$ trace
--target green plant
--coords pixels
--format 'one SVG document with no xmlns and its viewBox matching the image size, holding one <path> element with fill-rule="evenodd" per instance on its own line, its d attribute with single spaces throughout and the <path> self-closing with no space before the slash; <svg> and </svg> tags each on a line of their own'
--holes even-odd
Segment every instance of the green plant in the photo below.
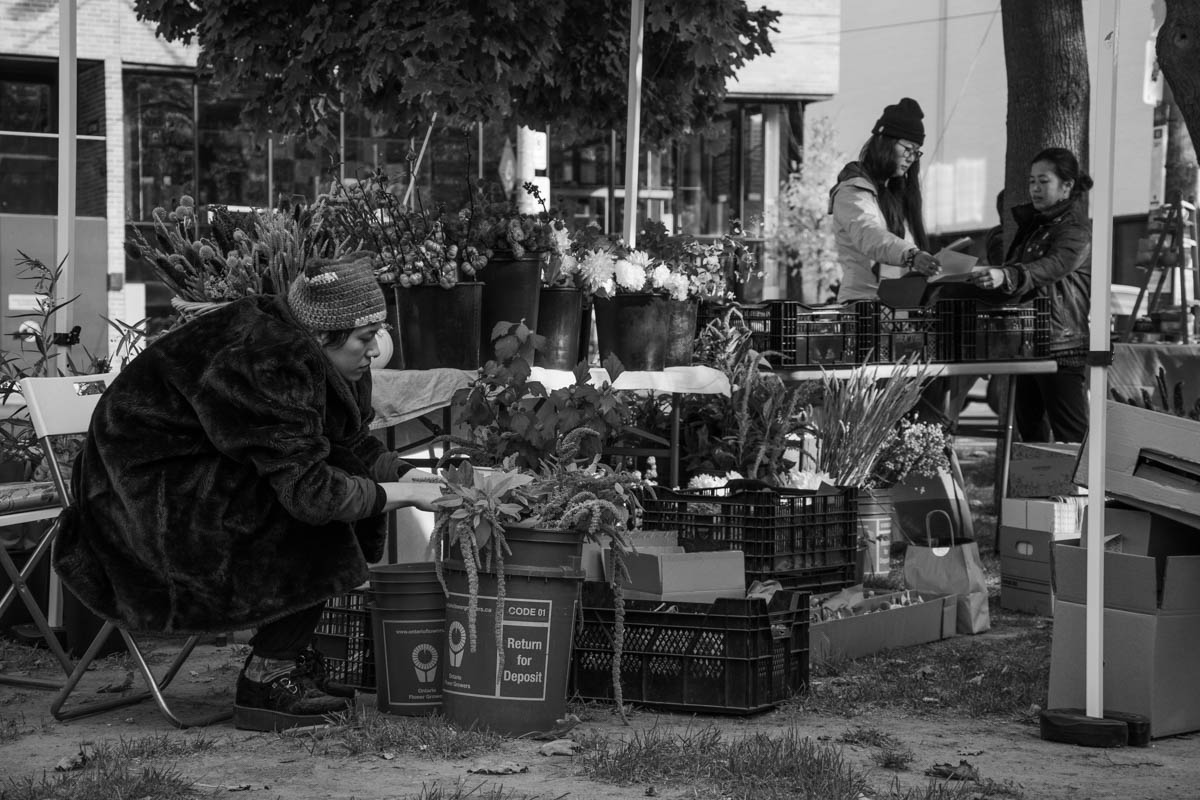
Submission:
<svg viewBox="0 0 1200 800">
<path fill-rule="evenodd" d="M 450 444 L 468 451 L 477 464 L 487 466 L 506 464 L 537 471 L 545 460 L 556 452 L 562 437 L 579 428 L 589 428 L 599 433 L 599 440 L 580 443 L 585 455 L 594 455 L 624 428 L 629 413 L 627 402 L 608 382 L 598 387 L 592 383 L 590 369 L 583 361 L 574 368 L 574 384 L 548 391 L 542 383 L 532 380 L 531 352 L 541 347 L 544 340 L 522 323 L 500 322 L 492 333 L 496 357 L 483 366 L 456 408 L 457 421 L 466 425 L 470 435 L 465 439 L 449 439 Z M 604 363 L 610 379 L 614 382 L 624 370 L 618 359 L 611 355 Z"/>
<path fill-rule="evenodd" d="M 80 325 L 67 332 L 59 330 L 59 311 L 78 300 L 78 295 L 59 303 L 57 295 L 64 265 L 60 262 L 53 270 L 40 260 L 19 251 L 19 279 L 32 282 L 36 300 L 34 309 L 14 316 L 22 321 L 15 337 L 21 344 L 17 350 L 0 350 L 0 401 L 7 405 L 13 395 L 18 395 L 20 379 L 26 378 L 105 373 L 127 362 L 140 348 L 146 336 L 143 324 L 130 325 L 119 321 L 104 320 L 120 334 L 111 356 L 102 357 L 83 350 L 84 359 L 76 361 L 69 349 L 79 343 Z M 27 462 L 31 468 L 43 461 L 40 446 L 24 406 L 13 406 L 13 410 L 0 420 L 0 459 Z"/>
<path fill-rule="evenodd" d="M 928 366 L 914 355 L 895 365 L 889 378 L 881 380 L 876 369 L 868 365 L 856 368 L 847 379 L 828 375 L 824 380 L 824 394 L 822 402 L 812 410 L 811 430 L 819 442 L 818 470 L 831 476 L 837 486 L 870 487 L 878 477 L 877 460 L 893 440 L 902 419 L 917 406 L 929 371 Z"/>
</svg>

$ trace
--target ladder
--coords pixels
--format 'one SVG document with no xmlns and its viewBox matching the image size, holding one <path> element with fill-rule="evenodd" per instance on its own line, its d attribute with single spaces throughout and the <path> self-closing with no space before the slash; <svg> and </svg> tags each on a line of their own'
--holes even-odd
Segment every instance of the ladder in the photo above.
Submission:
<svg viewBox="0 0 1200 800">
<path fill-rule="evenodd" d="M 1175 331 L 1164 327 L 1160 331 L 1174 338 L 1176 329 L 1179 340 L 1186 345 L 1190 340 L 1190 305 L 1188 299 L 1188 274 L 1193 272 L 1197 263 L 1196 209 L 1194 204 L 1181 200 L 1175 200 L 1150 211 L 1146 238 L 1139 239 L 1135 265 L 1142 274 L 1139 283 L 1139 291 L 1131 313 L 1118 337 L 1121 342 L 1130 342 L 1144 301 L 1147 315 L 1175 313 Z M 1172 276 L 1172 287 L 1167 286 L 1168 275 Z"/>
</svg>

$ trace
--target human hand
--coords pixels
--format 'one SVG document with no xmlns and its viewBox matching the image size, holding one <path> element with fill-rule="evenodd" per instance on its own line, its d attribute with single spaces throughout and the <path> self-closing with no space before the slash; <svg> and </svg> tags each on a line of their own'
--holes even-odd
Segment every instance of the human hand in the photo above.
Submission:
<svg viewBox="0 0 1200 800">
<path fill-rule="evenodd" d="M 389 511 L 402 507 L 413 507 L 427 511 L 435 511 L 434 502 L 443 495 L 443 483 L 439 478 L 436 482 L 407 480 L 403 479 L 381 484 L 384 489 L 386 497 L 384 511 Z"/>
<path fill-rule="evenodd" d="M 1006 278 L 1004 270 L 995 268 L 988 268 L 979 270 L 971 273 L 969 277 L 969 282 L 982 289 L 993 290 L 1002 288 Z"/>
<path fill-rule="evenodd" d="M 937 275 L 941 269 L 940 264 L 935 256 L 925 251 L 918 251 L 913 258 L 912 263 L 912 270 L 927 277 L 932 277 Z"/>
</svg>

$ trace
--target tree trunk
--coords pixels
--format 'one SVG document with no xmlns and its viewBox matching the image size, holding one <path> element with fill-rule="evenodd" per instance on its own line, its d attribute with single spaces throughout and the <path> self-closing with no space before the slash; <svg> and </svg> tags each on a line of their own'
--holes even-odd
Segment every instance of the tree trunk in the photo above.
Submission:
<svg viewBox="0 0 1200 800">
<path fill-rule="evenodd" d="M 1068 148 L 1078 157 L 1082 167 L 1086 169 L 1090 88 L 1082 0 L 1001 0 L 1001 8 L 1007 79 L 1007 138 L 1005 184 L 1005 250 L 1015 234 L 1015 224 L 1007 210 L 1028 201 L 1027 180 L 1030 161 L 1041 149 L 1056 146 Z"/>
<path fill-rule="evenodd" d="M 1178 142 L 1179 137 L 1172 136 L 1176 141 L 1169 140 L 1167 158 L 1168 165 L 1164 199 L 1171 201 L 1178 196 L 1195 201 L 1196 183 L 1196 161 L 1194 144 L 1200 136 L 1200 4 L 1192 0 L 1165 0 L 1166 14 L 1156 40 L 1156 56 L 1165 81 L 1190 135 L 1191 142 Z M 1184 174 L 1178 174 L 1170 167 L 1173 161 L 1189 163 L 1191 168 Z M 1184 150 L 1172 152 L 1175 144 L 1181 144 Z M 1164 103 L 1168 99 L 1164 91 Z"/>
</svg>

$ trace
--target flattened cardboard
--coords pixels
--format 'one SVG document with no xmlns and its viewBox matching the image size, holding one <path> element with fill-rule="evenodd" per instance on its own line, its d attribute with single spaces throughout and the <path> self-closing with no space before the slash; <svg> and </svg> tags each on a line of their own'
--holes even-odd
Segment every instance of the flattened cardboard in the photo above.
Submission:
<svg viewBox="0 0 1200 800">
<path fill-rule="evenodd" d="M 627 535 L 634 547 L 640 550 L 651 547 L 673 546 L 678 544 L 678 535 L 676 531 L 639 531 L 629 531 Z M 583 545 L 582 558 L 582 565 L 585 572 L 585 581 L 606 581 L 604 569 L 601 545 L 586 541 Z"/>
<path fill-rule="evenodd" d="M 1200 529 L 1200 422 L 1108 400 L 1106 407 L 1107 425 L 1105 441 L 1106 465 L 1105 474 L 1106 492 L 1130 505 L 1160 514 Z M 1076 483 L 1086 485 L 1088 443 L 1084 443 L 1075 477 Z"/>
<path fill-rule="evenodd" d="M 1007 496 L 1015 498 L 1042 498 L 1078 494 L 1081 490 L 1074 482 L 1080 450 L 1080 444 L 1013 443 L 1011 451 L 1009 480 Z"/>
<path fill-rule="evenodd" d="M 1200 692 L 1196 688 L 1196 665 L 1200 660 L 1200 611 L 1165 614 L 1147 614 L 1107 608 L 1104 612 L 1104 710 L 1140 714 L 1149 718 L 1153 738 L 1200 730 Z M 1066 601 L 1060 597 L 1055 602 L 1048 703 L 1049 707 L 1085 707 L 1085 605 Z"/>
</svg>

